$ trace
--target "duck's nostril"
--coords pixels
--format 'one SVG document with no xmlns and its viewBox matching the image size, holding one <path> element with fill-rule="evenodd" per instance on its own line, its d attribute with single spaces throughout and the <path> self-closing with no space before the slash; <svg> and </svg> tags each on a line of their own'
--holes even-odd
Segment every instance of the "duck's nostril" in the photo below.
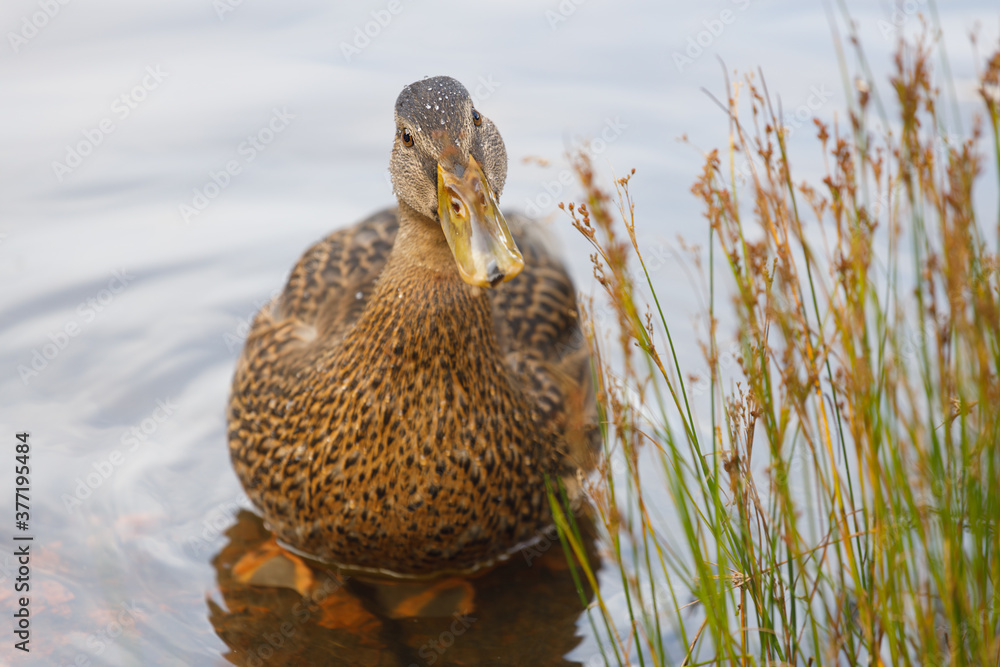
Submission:
<svg viewBox="0 0 1000 667">
<path fill-rule="evenodd" d="M 503 272 L 499 270 L 498 264 L 496 260 L 492 258 L 487 268 L 487 279 L 492 287 L 494 287 L 502 281 L 505 276 Z"/>
</svg>

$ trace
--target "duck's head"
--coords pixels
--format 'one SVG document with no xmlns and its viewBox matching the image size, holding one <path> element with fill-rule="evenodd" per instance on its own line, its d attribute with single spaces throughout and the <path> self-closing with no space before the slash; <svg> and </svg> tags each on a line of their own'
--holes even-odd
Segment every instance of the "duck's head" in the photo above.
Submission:
<svg viewBox="0 0 1000 667">
<path fill-rule="evenodd" d="M 517 275 L 523 267 L 523 259 L 513 240 L 497 202 L 505 183 L 507 158 L 503 141 L 494 124 L 475 107 L 467 90 L 452 77 L 440 76 L 421 80 L 405 87 L 398 97 L 395 106 L 396 132 L 390 166 L 395 191 L 398 198 L 420 214 L 439 223 L 457 264 L 461 276 L 468 284 L 491 288 Z"/>
</svg>

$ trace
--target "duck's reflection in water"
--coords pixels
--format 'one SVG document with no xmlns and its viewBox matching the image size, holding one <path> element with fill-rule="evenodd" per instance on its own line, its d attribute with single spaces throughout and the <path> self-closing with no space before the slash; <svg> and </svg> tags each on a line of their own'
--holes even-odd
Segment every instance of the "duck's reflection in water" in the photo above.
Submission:
<svg viewBox="0 0 1000 667">
<path fill-rule="evenodd" d="M 553 532 L 538 545 L 513 555 L 508 561 L 486 572 L 426 581 L 403 581 L 340 573 L 301 558 L 279 547 L 255 514 L 243 510 L 226 534 L 230 542 L 213 558 L 222 605 L 209 598 L 209 618 L 221 640 L 231 649 L 225 656 L 232 664 L 256 667 L 267 665 L 375 665 L 379 666 L 508 665 L 571 665 L 563 657 L 579 643 L 577 624 L 584 607 L 560 543 Z M 592 566 L 597 568 L 592 521 L 584 517 L 579 522 Z M 588 602 L 593 592 L 585 588 Z"/>
</svg>

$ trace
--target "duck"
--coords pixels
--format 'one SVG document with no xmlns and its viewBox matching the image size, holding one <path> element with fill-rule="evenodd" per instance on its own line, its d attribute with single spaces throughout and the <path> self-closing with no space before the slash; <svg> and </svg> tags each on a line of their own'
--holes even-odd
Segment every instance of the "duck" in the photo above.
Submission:
<svg viewBox="0 0 1000 667">
<path fill-rule="evenodd" d="M 236 366 L 227 411 L 228 444 L 233 467 L 249 498 L 278 541 L 290 550 L 345 569 L 407 577 L 473 571 L 508 558 L 518 549 L 551 533 L 553 518 L 547 491 L 562 484 L 575 504 L 600 447 L 593 375 L 572 279 L 537 221 L 498 207 L 508 168 L 506 148 L 496 125 L 476 107 L 467 89 L 454 78 L 438 75 L 405 86 L 394 103 L 395 132 L 389 167 L 397 205 L 332 233 L 308 248 L 293 268 L 283 289 L 255 315 Z"/>
</svg>

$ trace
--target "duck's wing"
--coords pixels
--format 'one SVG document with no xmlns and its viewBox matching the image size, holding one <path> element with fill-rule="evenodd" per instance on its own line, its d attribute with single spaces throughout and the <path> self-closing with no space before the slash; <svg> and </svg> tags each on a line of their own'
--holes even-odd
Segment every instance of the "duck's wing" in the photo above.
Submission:
<svg viewBox="0 0 1000 667">
<path fill-rule="evenodd" d="M 272 314 L 276 321 L 291 320 L 306 329 L 312 328 L 316 337 L 328 340 L 336 338 L 356 321 L 373 290 L 374 283 L 384 267 L 392 248 L 398 228 L 396 209 L 385 209 L 350 227 L 332 233 L 308 249 L 292 271 L 283 292 L 275 301 Z"/>
<path fill-rule="evenodd" d="M 501 347 L 504 351 L 542 360 L 562 359 L 586 348 L 580 329 L 574 286 L 562 263 L 549 249 L 551 243 L 539 230 L 536 222 L 517 213 L 504 213 L 507 223 L 524 258 L 524 269 L 517 277 L 492 291 L 495 325 Z"/>
<path fill-rule="evenodd" d="M 525 261 L 525 267 L 517 277 L 491 291 L 495 330 L 508 364 L 520 377 L 528 391 L 532 393 L 544 422 L 558 424 L 570 447 L 567 458 L 577 467 L 586 470 L 593 466 L 593 452 L 598 446 L 597 413 L 590 356 L 586 340 L 582 332 L 574 285 L 562 263 L 549 248 L 549 242 L 538 230 L 538 223 L 517 213 L 505 213 L 505 218 Z"/>
</svg>

